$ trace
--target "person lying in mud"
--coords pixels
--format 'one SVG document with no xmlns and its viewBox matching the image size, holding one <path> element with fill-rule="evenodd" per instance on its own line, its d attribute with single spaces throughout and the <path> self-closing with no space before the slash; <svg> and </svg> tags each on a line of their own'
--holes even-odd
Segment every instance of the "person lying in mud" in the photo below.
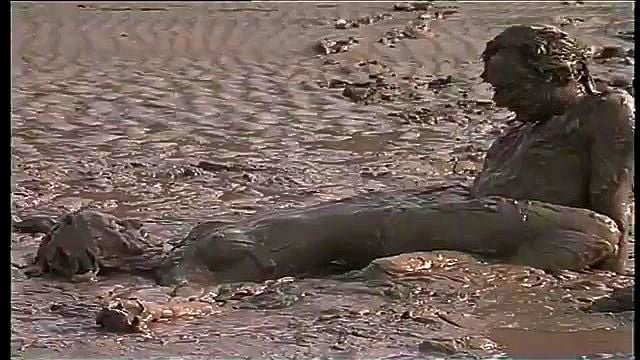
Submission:
<svg viewBox="0 0 640 360">
<path fill-rule="evenodd" d="M 494 86 L 496 103 L 514 111 L 525 124 L 497 140 L 489 152 L 484 168 L 471 189 L 455 185 L 415 192 L 372 193 L 223 226 L 214 222 L 197 225 L 186 237 L 180 246 L 168 251 L 147 239 L 140 222 L 119 219 L 99 212 L 82 211 L 66 215 L 58 222 L 40 220 L 16 225 L 24 232 L 48 231 L 37 253 L 36 271 L 57 273 L 76 279 L 82 275 L 107 274 L 109 270 L 151 274 L 162 285 L 184 280 L 203 284 L 274 279 L 287 275 L 306 276 L 326 273 L 329 264 L 342 263 L 341 271 L 363 267 L 376 258 L 417 251 L 446 250 L 462 251 L 501 261 L 532 266 L 551 271 L 592 269 L 623 270 L 626 253 L 626 212 L 633 172 L 633 142 L 634 120 L 632 99 L 621 93 L 596 91 L 587 69 L 585 50 L 567 35 L 552 27 L 513 26 L 489 42 L 483 56 L 485 63 L 483 78 Z M 122 298 L 109 306 L 120 314 L 132 314 Z"/>
</svg>

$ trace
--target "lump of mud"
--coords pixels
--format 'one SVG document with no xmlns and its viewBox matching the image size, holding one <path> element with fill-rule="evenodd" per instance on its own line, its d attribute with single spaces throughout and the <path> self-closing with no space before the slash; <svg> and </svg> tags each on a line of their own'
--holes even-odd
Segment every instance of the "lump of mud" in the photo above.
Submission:
<svg viewBox="0 0 640 360">
<path fill-rule="evenodd" d="M 424 252 L 406 253 L 394 256 L 379 258 L 373 261 L 366 267 L 350 274 L 353 278 L 373 280 L 386 280 L 391 279 L 428 277 L 432 272 L 442 271 L 452 267 L 475 265 L 480 264 L 481 260 L 470 254 L 453 251 L 434 251 L 432 252 Z"/>
<path fill-rule="evenodd" d="M 429 82 L 428 87 L 431 89 L 440 89 L 445 87 L 449 85 L 453 82 L 453 78 L 452 75 L 448 75 L 444 77 L 438 77 L 433 80 Z"/>
<path fill-rule="evenodd" d="M 359 44 L 359 41 L 354 37 L 351 36 L 346 39 L 330 39 L 326 38 L 321 40 L 317 43 L 315 47 L 317 51 L 324 55 L 326 55 L 344 52 Z"/>
<path fill-rule="evenodd" d="M 343 89 L 342 95 L 357 103 L 363 103 L 367 104 L 385 101 L 391 101 L 397 98 L 400 94 L 397 84 L 389 82 L 387 78 L 395 78 L 396 74 L 390 70 L 387 65 L 376 60 L 364 60 L 352 65 L 346 66 L 344 71 L 348 74 L 346 79 L 334 78 L 318 81 L 318 85 L 322 88 Z"/>
<path fill-rule="evenodd" d="M 355 83 L 346 85 L 343 91 L 342 95 L 357 103 L 364 103 L 365 105 L 388 101 L 392 101 L 398 98 L 402 94 L 398 88 L 397 85 L 386 82 L 384 78 L 377 78 L 376 80 L 372 80 L 365 83 Z"/>
<path fill-rule="evenodd" d="M 400 29 L 394 28 L 386 32 L 383 37 L 378 40 L 378 42 L 390 48 L 394 48 L 399 41 L 403 39 L 417 39 L 425 37 L 427 32 L 430 31 L 429 27 L 427 22 L 422 21 L 420 22 L 410 22 L 406 25 L 404 29 Z"/>
<path fill-rule="evenodd" d="M 476 357 L 471 355 L 473 350 L 478 350 L 485 352 L 494 352 L 498 350 L 500 346 L 491 340 L 480 336 L 466 336 L 468 337 L 456 338 L 438 338 L 428 339 L 419 344 L 418 347 L 419 352 L 426 355 L 453 356 L 467 355 L 472 358 Z"/>
<path fill-rule="evenodd" d="M 617 37 L 627 41 L 629 41 L 633 42 L 634 40 L 634 31 L 619 31 L 616 35 Z"/>
<path fill-rule="evenodd" d="M 427 2 L 405 3 L 399 3 L 394 5 L 394 11 L 402 11 L 406 12 L 421 11 L 425 12 L 419 16 L 419 19 L 425 20 L 428 19 L 444 19 L 450 16 L 459 12 L 457 6 L 440 6 L 438 7 L 434 6 L 434 2 L 431 1 Z"/>
<path fill-rule="evenodd" d="M 357 28 L 364 25 L 368 25 L 373 24 L 380 21 L 393 18 L 391 14 L 387 13 L 383 13 L 372 16 L 367 15 L 356 19 L 337 19 L 334 23 L 335 29 L 342 29 Z"/>
<path fill-rule="evenodd" d="M 592 312 L 607 312 L 616 313 L 635 310 L 634 295 L 634 286 L 627 286 L 629 287 L 620 288 L 613 291 L 610 296 L 599 300 L 592 304 L 588 310 Z"/>
<path fill-rule="evenodd" d="M 584 18 L 571 16 L 560 16 L 557 20 L 558 23 L 560 27 L 575 26 L 576 26 L 584 22 L 585 20 Z"/>
<path fill-rule="evenodd" d="M 377 97 L 383 98 L 390 101 L 394 94 L 388 94 L 382 95 L 375 86 L 367 86 L 347 85 L 344 89 L 342 95 L 348 98 L 354 102 L 358 103 L 362 102 L 367 104 L 375 102 Z"/>
<path fill-rule="evenodd" d="M 394 112 L 386 114 L 391 117 L 396 117 L 402 120 L 404 124 L 421 124 L 434 125 L 438 124 L 439 120 L 439 115 L 430 109 L 422 107 L 411 109 L 400 112 Z"/>
<path fill-rule="evenodd" d="M 626 49 L 621 46 L 605 46 L 601 47 L 597 47 L 593 49 L 594 53 L 593 57 L 598 60 L 602 60 L 616 58 L 623 58 L 629 56 L 633 57 L 633 49 Z"/>
<path fill-rule="evenodd" d="M 407 12 L 418 11 L 424 11 L 428 10 L 433 7 L 433 1 L 424 1 L 420 2 L 413 2 L 401 3 L 397 3 L 393 5 L 393 11 L 403 11 Z"/>
<path fill-rule="evenodd" d="M 618 89 L 623 90 L 627 92 L 632 96 L 634 96 L 634 79 L 629 79 L 621 75 L 619 76 L 615 76 L 609 79 L 595 78 L 596 90 L 603 92 L 608 92 L 614 89 Z"/>
<path fill-rule="evenodd" d="M 19 221 L 13 222 L 12 227 L 14 232 L 20 233 L 35 234 L 40 233 L 45 234 L 49 232 L 54 226 L 56 222 L 49 216 L 36 216 L 27 217 L 24 221 Z"/>
<path fill-rule="evenodd" d="M 418 348 L 420 353 L 427 354 L 452 355 L 455 354 L 459 351 L 459 344 L 455 340 L 451 339 L 430 339 L 426 340 L 419 344 Z"/>
<path fill-rule="evenodd" d="M 339 65 L 340 63 L 341 62 L 335 59 L 324 59 L 323 61 L 323 65 Z"/>
<path fill-rule="evenodd" d="M 129 333 L 144 332 L 148 331 L 148 323 L 151 316 L 142 302 L 134 300 L 119 301 L 121 302 L 116 301 L 105 306 L 96 314 L 96 325 L 109 331 L 120 333 Z"/>
</svg>

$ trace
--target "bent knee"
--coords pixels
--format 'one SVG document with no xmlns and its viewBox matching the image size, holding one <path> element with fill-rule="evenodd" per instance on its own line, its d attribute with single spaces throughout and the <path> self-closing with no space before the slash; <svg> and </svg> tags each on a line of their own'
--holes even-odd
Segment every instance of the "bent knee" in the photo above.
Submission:
<svg viewBox="0 0 640 360">
<path fill-rule="evenodd" d="M 618 250 L 617 239 L 600 237 L 592 234 L 571 230 L 558 230 L 542 234 L 530 242 L 524 244 L 519 248 L 513 261 L 520 264 L 539 268 L 550 271 L 569 270 L 579 271 L 596 265 L 604 260 L 615 256 Z"/>
</svg>

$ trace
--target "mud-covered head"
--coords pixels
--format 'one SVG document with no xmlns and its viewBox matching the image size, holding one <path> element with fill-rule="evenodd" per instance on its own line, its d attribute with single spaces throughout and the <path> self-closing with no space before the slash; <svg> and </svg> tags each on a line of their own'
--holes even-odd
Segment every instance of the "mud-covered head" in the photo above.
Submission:
<svg viewBox="0 0 640 360">
<path fill-rule="evenodd" d="M 552 116 L 562 114 L 584 94 L 596 94 L 595 85 L 587 67 L 588 48 L 556 27 L 545 25 L 516 25 L 508 28 L 488 42 L 482 56 L 484 63 L 484 70 L 481 76 L 483 80 L 493 85 L 495 91 L 494 100 L 498 106 L 504 106 L 515 112 L 521 121 L 544 121 Z"/>
</svg>

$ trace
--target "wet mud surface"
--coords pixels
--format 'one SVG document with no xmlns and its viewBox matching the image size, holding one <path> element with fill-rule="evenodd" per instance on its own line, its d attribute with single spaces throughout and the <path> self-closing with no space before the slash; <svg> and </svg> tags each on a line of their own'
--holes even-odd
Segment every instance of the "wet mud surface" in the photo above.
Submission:
<svg viewBox="0 0 640 360">
<path fill-rule="evenodd" d="M 469 182 L 480 169 L 484 152 L 509 123 L 511 114 L 492 106 L 490 87 L 480 83 L 480 54 L 486 42 L 508 24 L 540 22 L 557 25 L 596 48 L 595 75 L 610 85 L 628 88 L 633 82 L 633 12 L 628 4 L 512 4 L 501 7 L 468 3 L 438 10 L 383 4 L 290 4 L 266 3 L 208 4 L 16 4 L 12 5 L 12 216 L 17 220 L 31 214 L 51 214 L 86 207 L 144 220 L 147 228 L 165 238 L 168 246 L 185 235 L 193 225 L 206 220 L 234 221 L 280 208 L 299 207 L 374 190 L 416 189 L 454 181 Z M 200 358 L 214 356 L 340 358 L 486 357 L 500 354 L 521 357 L 604 357 L 631 358 L 633 313 L 591 313 L 581 310 L 592 302 L 633 283 L 633 261 L 625 277 L 604 272 L 547 274 L 535 269 L 483 263 L 462 253 L 416 254 L 421 266 L 399 269 L 381 259 L 353 278 L 291 279 L 266 292 L 247 291 L 218 299 L 212 316 L 154 324 L 149 334 L 117 334 L 102 332 L 95 322 L 102 296 L 117 285 L 127 289 L 150 289 L 142 297 L 168 296 L 149 280 L 120 274 L 91 283 L 68 283 L 48 278 L 29 279 L 12 267 L 12 354 L 16 356 L 58 358 L 175 356 Z M 23 264 L 36 249 L 39 237 L 13 234 L 11 241 L 12 263 Z M 417 36 L 398 36 L 424 22 Z M 347 40 L 347 46 L 327 42 L 317 50 L 323 39 Z"/>
</svg>

